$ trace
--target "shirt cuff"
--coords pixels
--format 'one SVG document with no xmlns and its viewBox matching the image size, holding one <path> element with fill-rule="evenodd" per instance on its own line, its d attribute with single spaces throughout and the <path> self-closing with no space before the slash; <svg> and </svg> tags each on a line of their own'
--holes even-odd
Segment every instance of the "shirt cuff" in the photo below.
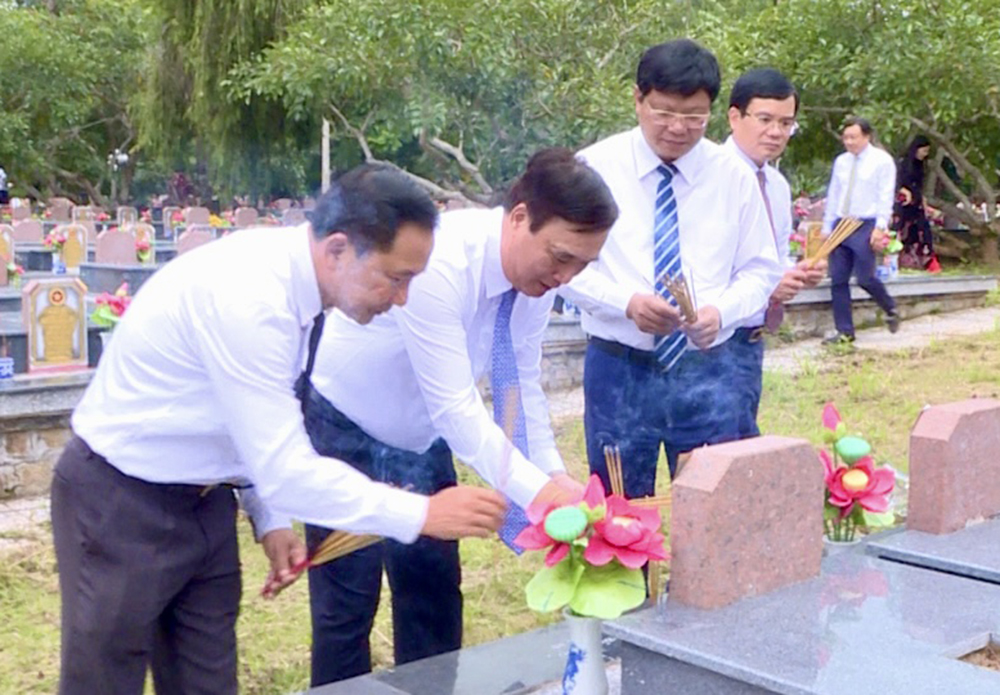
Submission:
<svg viewBox="0 0 1000 695">
<path fill-rule="evenodd" d="M 538 456 L 532 456 L 531 462 L 539 469 L 546 474 L 550 476 L 559 473 L 565 473 L 565 466 L 558 452 L 554 449 L 543 450 Z"/>
<path fill-rule="evenodd" d="M 719 296 L 715 301 L 710 303 L 718 310 L 720 317 L 720 324 L 719 329 L 720 335 L 727 327 L 737 325 L 737 322 L 750 317 L 744 316 L 739 316 L 739 300 L 728 300 L 723 296 Z"/>
<path fill-rule="evenodd" d="M 615 309 L 619 310 L 623 316 L 626 314 L 629 303 L 632 297 L 636 292 L 622 287 L 616 284 L 611 286 L 605 293 L 604 303 Z"/>
<path fill-rule="evenodd" d="M 525 510 L 545 485 L 550 482 L 550 476 L 523 458 L 519 461 L 511 461 L 512 472 L 504 493 L 515 503 Z"/>
<path fill-rule="evenodd" d="M 888 229 L 887 224 L 887 218 L 878 217 L 876 218 L 875 227 L 877 229 L 881 229 L 885 230 Z"/>
<path fill-rule="evenodd" d="M 383 534 L 404 543 L 412 543 L 418 538 L 427 518 L 429 503 L 429 497 L 395 488 L 386 487 L 381 515 Z"/>
<path fill-rule="evenodd" d="M 247 488 L 239 492 L 240 504 L 250 520 L 256 540 L 260 542 L 267 533 L 279 529 L 292 529 L 292 518 L 288 516 L 272 511 L 268 506 L 263 503 L 252 488 Z"/>
</svg>

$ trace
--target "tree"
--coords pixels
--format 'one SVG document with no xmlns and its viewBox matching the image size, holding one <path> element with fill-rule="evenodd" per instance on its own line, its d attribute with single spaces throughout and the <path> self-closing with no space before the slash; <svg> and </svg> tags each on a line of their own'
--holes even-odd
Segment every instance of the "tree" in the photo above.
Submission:
<svg viewBox="0 0 1000 695">
<path fill-rule="evenodd" d="M 551 145 L 578 146 L 634 122 L 631 105 L 632 76 L 639 53 L 665 26 L 661 4 L 647 0 L 636 2 L 575 2 L 567 0 L 491 0 L 477 4 L 454 0 L 428 0 L 418 3 L 395 0 L 341 0 L 312 8 L 256 60 L 246 61 L 232 73 L 231 85 L 239 98 L 263 97 L 281 100 L 291 118 L 329 117 L 335 128 L 334 160 L 343 167 L 362 161 L 389 161 L 405 169 L 439 198 L 463 198 L 484 202 L 490 200 L 496 188 L 516 176 L 534 149 Z"/>
<path fill-rule="evenodd" d="M 145 15 L 133 0 L 63 0 L 57 13 L 42 5 L 10 8 L 0 12 L 0 92 L 5 96 L 0 105 L 0 157 L 15 184 L 15 191 L 43 198 L 54 193 L 106 203 L 102 188 L 109 176 L 107 156 L 116 147 L 128 149 L 134 142 L 134 126 L 127 107 L 130 95 L 134 92 L 137 67 L 143 46 Z"/>
</svg>

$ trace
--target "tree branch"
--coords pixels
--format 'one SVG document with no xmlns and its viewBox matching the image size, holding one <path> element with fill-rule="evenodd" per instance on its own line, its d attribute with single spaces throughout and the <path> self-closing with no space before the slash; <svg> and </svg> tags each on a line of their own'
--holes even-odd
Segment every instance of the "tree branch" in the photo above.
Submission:
<svg viewBox="0 0 1000 695">
<path fill-rule="evenodd" d="M 412 173 L 387 160 L 379 159 L 373 155 L 371 148 L 363 131 L 353 126 L 336 106 L 332 102 L 329 106 L 347 132 L 355 138 L 363 152 L 367 163 L 385 165 L 403 174 L 423 188 L 432 196 L 440 200 L 456 200 L 461 201 L 468 205 L 473 205 L 475 202 L 458 191 L 446 189 L 430 180 Z M 364 128 L 368 125 L 372 116 L 372 111 L 365 117 Z"/>
<path fill-rule="evenodd" d="M 957 147 L 952 139 L 929 124 L 918 118 L 910 116 L 909 121 L 920 128 L 946 150 L 957 166 L 972 177 L 976 183 L 976 187 L 984 199 L 992 203 L 996 202 L 996 192 L 989 183 L 985 176 L 979 168 L 973 165 Z"/>
<path fill-rule="evenodd" d="M 434 136 L 428 138 L 425 131 L 421 129 L 420 138 L 420 143 L 433 148 L 453 158 L 462 171 L 470 175 L 482 192 L 488 195 L 493 194 L 493 189 L 482 175 L 479 167 L 469 161 L 461 147 L 453 145 Z"/>
</svg>

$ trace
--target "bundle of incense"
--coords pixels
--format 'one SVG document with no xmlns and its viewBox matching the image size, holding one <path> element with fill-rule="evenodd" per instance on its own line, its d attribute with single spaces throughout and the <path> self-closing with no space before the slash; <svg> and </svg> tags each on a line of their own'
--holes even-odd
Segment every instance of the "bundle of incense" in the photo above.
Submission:
<svg viewBox="0 0 1000 695">
<path fill-rule="evenodd" d="M 659 496 L 652 496 L 633 499 L 629 501 L 630 504 L 637 507 L 650 507 L 661 508 L 670 506 L 671 502 L 671 499 L 669 495 L 663 495 Z"/>
<path fill-rule="evenodd" d="M 369 534 L 355 534 L 344 531 L 332 531 L 319 545 L 308 558 L 290 567 L 291 576 L 296 577 L 308 569 L 340 558 L 367 547 L 382 540 L 380 536 Z M 267 598 L 275 596 L 277 592 L 273 582 L 268 582 L 262 589 L 262 595 Z"/>
<path fill-rule="evenodd" d="M 817 263 L 827 258 L 831 252 L 845 240 L 862 225 L 862 222 L 855 218 L 845 217 L 840 219 L 837 225 L 823 241 L 820 247 L 813 256 L 807 259 L 808 267 L 812 267 Z"/>
<path fill-rule="evenodd" d="M 604 452 L 612 494 L 624 497 L 624 489 L 622 467 L 620 450 L 618 446 L 604 445 Z"/>
<path fill-rule="evenodd" d="M 656 561 L 649 561 L 648 566 L 647 585 L 648 593 L 651 605 L 656 606 L 658 602 L 660 590 L 660 567 L 661 563 Z"/>
<path fill-rule="evenodd" d="M 683 273 L 674 276 L 666 275 L 660 281 L 677 302 L 684 319 L 688 323 L 694 323 L 697 319 L 697 313 L 693 297 Z"/>
</svg>

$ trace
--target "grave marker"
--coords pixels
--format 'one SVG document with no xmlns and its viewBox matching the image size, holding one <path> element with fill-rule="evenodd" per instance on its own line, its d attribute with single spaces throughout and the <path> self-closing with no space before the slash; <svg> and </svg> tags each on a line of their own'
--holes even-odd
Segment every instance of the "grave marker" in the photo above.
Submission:
<svg viewBox="0 0 1000 695">
<path fill-rule="evenodd" d="M 31 280 L 22 291 L 22 311 L 24 324 L 27 329 L 28 372 L 63 371 L 88 367 L 88 359 L 86 333 L 86 287 L 79 278 L 64 277 Z"/>
</svg>

